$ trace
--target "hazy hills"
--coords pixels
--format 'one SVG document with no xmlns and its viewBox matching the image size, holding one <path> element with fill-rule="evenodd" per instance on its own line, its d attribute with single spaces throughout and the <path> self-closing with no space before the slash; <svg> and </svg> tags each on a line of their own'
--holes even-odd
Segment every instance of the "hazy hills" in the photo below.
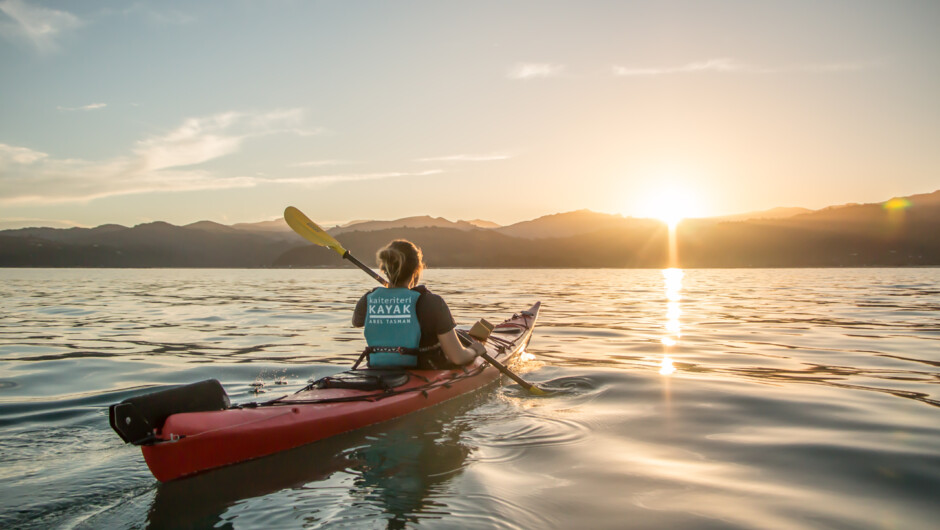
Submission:
<svg viewBox="0 0 940 530">
<path fill-rule="evenodd" d="M 814 211 L 806 208 L 792 207 L 778 207 L 763 211 L 717 217 L 709 220 L 720 222 L 744 221 L 751 220 L 784 219 L 799 215 L 813 212 Z"/>
<path fill-rule="evenodd" d="M 270 237 L 219 225 L 212 227 L 205 223 L 181 227 L 161 222 L 154 222 L 129 228 L 116 225 L 108 225 L 91 229 L 72 228 L 68 229 L 25 229 L 0 231 L 0 266 L 38 267 L 266 267 L 271 265 L 281 254 L 303 242 L 294 236 L 290 242 L 278 237 Z"/>
<path fill-rule="evenodd" d="M 444 218 L 427 216 L 416 216 L 390 221 L 358 221 L 329 229 L 329 233 L 334 236 L 348 232 L 363 231 L 373 231 L 402 228 L 444 228 L 465 231 L 481 228 L 498 227 L 499 225 L 486 221 L 462 221 L 452 222 Z"/>
<path fill-rule="evenodd" d="M 676 236 L 681 267 L 940 266 L 940 191 L 873 204 L 852 204 L 811 211 L 803 209 L 778 209 L 725 218 L 691 219 L 680 223 Z M 664 223 L 582 210 L 546 216 L 508 226 L 496 226 L 483 220 L 453 222 L 428 216 L 413 217 L 392 221 L 359 221 L 329 230 L 349 249 L 367 263 L 372 261 L 375 250 L 397 236 L 411 239 L 421 246 L 431 267 L 667 267 L 669 235 Z M 94 228 L 31 228 L 0 231 L 0 267 L 328 267 L 345 265 L 332 251 L 313 246 L 291 232 L 282 220 L 228 226 L 203 220 L 183 227 L 157 222 L 135 226 L 105 225 Z"/>
<path fill-rule="evenodd" d="M 940 191 L 932 193 L 893 199 L 884 203 L 835 206 L 787 218 L 720 223 L 690 222 L 680 226 L 678 243 L 683 267 L 828 267 L 851 266 L 940 266 Z"/>
</svg>

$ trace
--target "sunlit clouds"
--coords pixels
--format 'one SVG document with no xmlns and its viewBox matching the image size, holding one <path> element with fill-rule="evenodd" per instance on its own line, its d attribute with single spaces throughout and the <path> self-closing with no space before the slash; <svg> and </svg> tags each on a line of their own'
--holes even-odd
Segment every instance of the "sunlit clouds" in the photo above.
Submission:
<svg viewBox="0 0 940 530">
<path fill-rule="evenodd" d="M 82 26 L 83 22 L 76 16 L 66 11 L 32 5 L 21 0 L 2 0 L 0 4 L 0 35 L 10 40 L 28 43 L 41 53 L 50 53 L 59 49 L 58 39 L 64 33 Z"/>
<path fill-rule="evenodd" d="M 566 66 L 561 64 L 545 63 L 518 63 L 510 69 L 507 75 L 510 79 L 521 80 L 527 80 L 539 78 L 547 78 L 560 76 L 564 73 Z"/>
<path fill-rule="evenodd" d="M 442 170 L 435 169 L 417 172 L 386 172 L 364 173 L 333 174 L 302 177 L 270 178 L 258 179 L 258 183 L 294 184 L 311 185 L 376 180 L 404 177 L 417 177 L 434 175 L 442 173 Z"/>
<path fill-rule="evenodd" d="M 104 161 L 89 161 L 77 159 L 55 159 L 47 154 L 36 151 L 25 151 L 21 148 L 0 145 L 0 170 L 3 174 L 3 186 L 0 190 L 0 204 L 50 204 L 85 201 L 118 195 L 166 191 L 187 191 L 254 186 L 253 180 L 242 177 L 220 178 L 204 170 L 183 170 L 166 167 L 157 169 L 149 168 L 146 159 L 139 156 L 126 156 Z"/>
<path fill-rule="evenodd" d="M 649 77 L 682 74 L 713 73 L 723 74 L 738 73 L 761 74 L 858 72 L 880 67 L 883 63 L 879 60 L 857 60 L 779 65 L 775 66 L 752 64 L 729 57 L 719 57 L 692 61 L 681 64 L 648 66 L 634 65 L 630 66 L 614 64 L 610 68 L 610 73 L 616 77 Z M 546 63 L 518 63 L 509 70 L 508 75 L 510 79 L 522 80 L 560 76 L 569 70 L 568 66 L 562 64 Z"/>
<path fill-rule="evenodd" d="M 228 134 L 234 124 L 239 118 L 236 113 L 227 113 L 206 118 L 190 118 L 179 128 L 167 134 L 140 141 L 134 151 L 142 162 L 145 170 L 156 170 L 174 167 L 194 165 L 227 155 L 237 151 L 245 137 L 239 134 Z"/>
<path fill-rule="evenodd" d="M 882 62 L 873 60 L 864 60 L 841 62 L 800 64 L 771 67 L 748 64 L 731 58 L 715 58 L 701 61 L 695 61 L 676 66 L 632 67 L 615 65 L 610 69 L 614 76 L 621 77 L 646 77 L 677 74 L 712 73 L 737 73 L 770 74 L 800 72 L 816 73 L 837 72 L 856 72 L 879 67 Z"/>
<path fill-rule="evenodd" d="M 72 107 L 58 106 L 57 110 L 65 112 L 84 111 L 90 111 L 99 110 L 103 109 L 107 107 L 107 103 L 94 103 L 86 105 L 77 107 Z"/>
<path fill-rule="evenodd" d="M 84 227 L 81 224 L 70 220 L 58 219 L 60 220 L 53 220 L 42 218 L 8 217 L 10 218 L 0 218 L 0 230 L 15 229 L 19 228 L 41 226 L 53 228 L 63 228 Z"/>
<path fill-rule="evenodd" d="M 157 191 L 186 191 L 251 187 L 262 181 L 257 177 L 234 175 L 221 176 L 208 170 L 192 167 L 238 152 L 250 139 L 276 134 L 296 134 L 302 128 L 303 112 L 299 108 L 264 113 L 230 112 L 184 120 L 180 126 L 166 133 L 150 136 L 137 142 L 130 154 L 101 161 L 74 159 L 58 159 L 49 154 L 24 147 L 0 144 L 0 169 L 3 173 L 3 186 L 0 190 L 0 203 L 52 203 L 90 200 L 110 196 Z"/>
<path fill-rule="evenodd" d="M 732 59 L 723 58 L 700 61 L 674 67 L 647 67 L 643 68 L 618 66 L 612 66 L 612 73 L 617 76 L 651 76 L 669 74 L 703 72 L 726 72 L 741 71 L 746 68 Z"/>
<path fill-rule="evenodd" d="M 353 164 L 356 162 L 344 160 L 327 159 L 325 160 L 313 160 L 289 164 L 289 167 L 323 167 Z"/>
<path fill-rule="evenodd" d="M 419 162 L 481 162 L 505 160 L 512 158 L 512 155 L 501 153 L 493 153 L 491 154 L 462 154 L 436 157 L 420 158 L 415 160 Z"/>
<path fill-rule="evenodd" d="M 196 165 L 214 159 L 219 158 L 238 151 L 247 139 L 276 134 L 291 134 L 310 133 L 307 129 L 302 128 L 303 113 L 302 109 L 285 109 L 265 113 L 227 112 L 205 117 L 186 119 L 181 126 L 165 134 L 155 136 L 139 141 L 134 150 L 145 171 Z"/>
<path fill-rule="evenodd" d="M 0 144 L 0 170 L 8 171 L 12 165 L 30 165 L 49 156 L 45 153 L 43 153 L 22 147 L 11 146 Z"/>
</svg>

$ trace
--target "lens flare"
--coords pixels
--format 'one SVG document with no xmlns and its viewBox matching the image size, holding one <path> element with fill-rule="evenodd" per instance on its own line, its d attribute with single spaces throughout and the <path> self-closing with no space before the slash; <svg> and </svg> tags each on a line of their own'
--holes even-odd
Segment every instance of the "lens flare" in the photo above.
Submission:
<svg viewBox="0 0 940 530">
<path fill-rule="evenodd" d="M 905 210 L 912 205 L 910 201 L 904 198 L 895 198 L 888 201 L 883 204 L 883 208 L 889 211 L 898 211 Z"/>
</svg>

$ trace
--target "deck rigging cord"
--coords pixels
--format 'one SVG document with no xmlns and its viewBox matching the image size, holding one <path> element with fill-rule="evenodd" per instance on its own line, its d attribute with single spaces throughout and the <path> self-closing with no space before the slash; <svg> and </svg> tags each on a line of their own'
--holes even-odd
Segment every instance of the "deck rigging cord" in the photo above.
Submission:
<svg viewBox="0 0 940 530">
<path fill-rule="evenodd" d="M 406 372 L 409 377 L 421 377 L 428 382 L 424 385 L 398 390 L 392 388 L 369 394 L 336 398 L 329 398 L 310 400 L 295 400 L 285 401 L 290 395 L 282 396 L 265 402 L 252 402 L 234 405 L 230 408 L 253 408 L 271 406 L 286 406 L 300 404 L 316 404 L 361 401 L 376 401 L 396 395 L 414 392 L 423 392 L 443 386 L 448 386 L 457 381 L 476 376 L 483 372 L 489 363 L 485 360 L 480 365 L 472 369 L 463 368 L 462 373 L 454 374 L 451 378 L 444 380 L 431 381 L 416 373 Z M 509 340 L 491 336 L 490 339 L 497 343 L 500 350 L 504 351 L 515 344 L 518 340 Z M 317 384 L 329 377 L 319 379 L 294 393 L 294 395 L 317 388 Z M 466 331 L 458 330 L 459 335 L 466 337 Z M 528 325 L 523 329 L 528 329 Z"/>
</svg>

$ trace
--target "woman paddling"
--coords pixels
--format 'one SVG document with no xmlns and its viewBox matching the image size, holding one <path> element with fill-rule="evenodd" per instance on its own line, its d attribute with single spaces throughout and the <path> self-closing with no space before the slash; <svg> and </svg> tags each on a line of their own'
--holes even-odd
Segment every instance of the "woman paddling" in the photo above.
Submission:
<svg viewBox="0 0 940 530">
<path fill-rule="evenodd" d="M 388 287 L 378 287 L 362 296 L 356 306 L 352 321 L 354 327 L 363 327 L 367 345 L 366 351 L 370 368 L 403 368 L 440 369 L 467 364 L 485 351 L 484 346 L 474 340 L 468 348 L 463 346 L 455 331 L 456 324 L 445 301 L 422 285 L 417 285 L 424 266 L 422 251 L 408 240 L 394 240 L 377 253 L 378 264 L 389 280 Z"/>
</svg>

